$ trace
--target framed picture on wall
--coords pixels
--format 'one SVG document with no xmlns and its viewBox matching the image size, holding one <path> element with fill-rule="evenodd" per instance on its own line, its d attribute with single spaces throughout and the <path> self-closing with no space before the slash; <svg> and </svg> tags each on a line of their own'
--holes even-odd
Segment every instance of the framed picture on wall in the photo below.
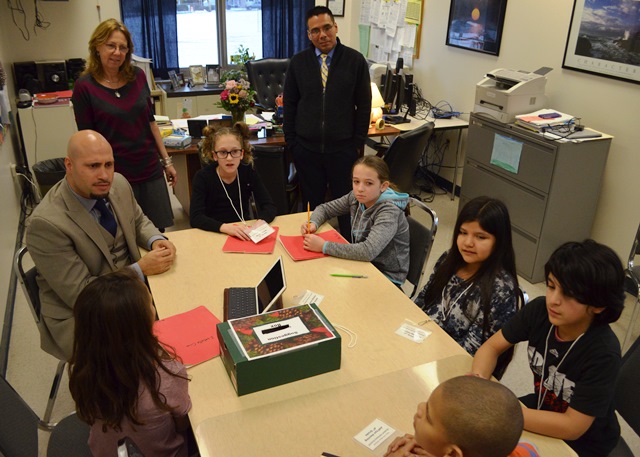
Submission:
<svg viewBox="0 0 640 457">
<path fill-rule="evenodd" d="M 575 0 L 573 10 L 563 63 L 564 68 L 632 82 L 640 85 L 640 4 L 635 1 L 636 7 L 630 7 L 629 3 L 623 0 L 591 0 L 587 2 L 583 0 Z"/>
<path fill-rule="evenodd" d="M 331 11 L 335 17 L 344 17 L 345 5 L 345 1 L 347 0 L 327 0 L 326 5 Z"/>
<path fill-rule="evenodd" d="M 506 8 L 507 0 L 486 0 L 482 2 L 475 0 L 451 0 L 446 42 L 447 45 L 498 56 L 500 47 Z"/>
</svg>

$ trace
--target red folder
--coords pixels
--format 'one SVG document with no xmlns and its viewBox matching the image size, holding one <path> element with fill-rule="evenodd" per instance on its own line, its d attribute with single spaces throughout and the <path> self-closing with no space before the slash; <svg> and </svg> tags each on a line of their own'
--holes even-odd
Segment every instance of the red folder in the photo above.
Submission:
<svg viewBox="0 0 640 457">
<path fill-rule="evenodd" d="M 248 253 L 269 254 L 273 253 L 275 247 L 278 231 L 278 227 L 273 226 L 274 232 L 256 244 L 250 240 L 245 241 L 233 236 L 228 236 L 228 237 L 223 247 L 223 252 L 234 253 Z"/>
<path fill-rule="evenodd" d="M 294 261 L 315 259 L 324 257 L 328 256 L 320 252 L 316 252 L 305 250 L 303 246 L 304 236 L 284 236 L 280 235 L 279 240 L 287 252 Z M 327 231 L 315 234 L 327 241 L 343 244 L 349 244 L 335 229 L 332 229 Z"/>
<path fill-rule="evenodd" d="M 185 366 L 192 366 L 220 355 L 219 343 L 216 331 L 216 325 L 221 322 L 204 305 L 194 309 L 155 322 L 153 330 L 160 343 L 165 346 L 173 347 Z"/>
</svg>

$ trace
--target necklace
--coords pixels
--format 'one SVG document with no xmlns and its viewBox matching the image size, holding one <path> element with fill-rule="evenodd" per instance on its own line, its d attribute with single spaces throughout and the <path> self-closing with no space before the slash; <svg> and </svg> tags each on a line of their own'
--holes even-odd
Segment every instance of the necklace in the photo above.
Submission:
<svg viewBox="0 0 640 457">
<path fill-rule="evenodd" d="M 544 385 L 550 381 L 551 375 L 548 376 L 546 380 L 544 379 L 546 360 L 547 355 L 548 351 L 549 340 L 554 327 L 555 326 L 551 325 L 546 339 L 545 346 L 541 376 L 541 382 L 538 395 L 537 409 L 540 410 L 545 398 L 546 393 L 548 390 Z M 558 364 L 555 368 L 554 375 L 554 382 L 555 380 L 555 376 L 559 369 L 561 364 L 563 363 L 569 353 L 575 345 L 584 334 L 585 333 L 581 333 L 573 342 Z"/>
<path fill-rule="evenodd" d="M 117 81 L 112 81 L 108 79 L 105 77 L 103 77 L 105 82 L 109 83 L 110 86 L 114 84 L 116 85 L 119 84 L 120 80 L 119 77 Z M 116 88 L 114 93 L 117 98 L 120 98 L 121 96 L 121 95 L 118 88 Z M 113 87 L 109 87 L 113 90 L 114 90 Z"/>
<path fill-rule="evenodd" d="M 225 185 L 220 175 L 218 167 L 216 169 L 216 173 L 220 181 L 222 187 L 235 213 L 242 223 L 246 225 L 244 217 L 242 204 L 241 199 L 241 189 L 239 173 L 237 173 L 236 180 L 237 178 L 240 209 L 240 215 L 238 212 L 233 202 L 228 193 Z"/>
<path fill-rule="evenodd" d="M 446 287 L 442 289 L 441 299 L 443 307 L 443 311 L 444 321 L 447 321 L 451 313 L 455 306 L 458 302 L 469 290 L 473 285 L 473 283 L 470 283 L 456 298 L 451 304 L 451 297 L 449 296 L 447 301 L 445 301 L 445 296 L 444 298 Z"/>
</svg>

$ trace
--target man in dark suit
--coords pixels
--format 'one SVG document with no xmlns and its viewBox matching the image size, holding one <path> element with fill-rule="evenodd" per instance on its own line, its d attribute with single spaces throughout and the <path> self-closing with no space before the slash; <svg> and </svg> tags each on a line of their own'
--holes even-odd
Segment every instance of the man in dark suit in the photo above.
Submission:
<svg viewBox="0 0 640 457">
<path fill-rule="evenodd" d="M 340 43 L 337 37 L 338 28 L 331 10 L 323 6 L 316 6 L 307 12 L 308 36 L 311 42 L 310 47 L 293 56 L 287 71 L 284 89 L 284 130 L 286 142 L 291 151 L 298 174 L 304 201 L 308 201 L 313 209 L 324 201 L 328 186 L 332 200 L 351 192 L 351 169 L 365 143 L 369 128 L 371 108 L 371 88 L 367 62 L 361 53 Z M 341 233 L 351 241 L 349 216 L 339 218 Z"/>
<path fill-rule="evenodd" d="M 42 349 L 63 360 L 69 360 L 72 354 L 74 331 L 73 306 L 81 290 L 98 276 L 123 268 L 133 268 L 143 281 L 145 276 L 164 273 L 172 266 L 176 252 L 175 246 L 163 236 L 144 214 L 136 202 L 130 186 L 123 176 L 114 172 L 114 160 L 112 148 L 103 136 L 92 130 L 81 130 L 70 138 L 65 162 L 66 176 L 47 193 L 30 218 L 26 236 L 26 243 L 38 271 L 37 279 L 40 290 L 42 325 L 40 329 Z M 137 246 L 150 250 L 142 257 Z"/>
</svg>

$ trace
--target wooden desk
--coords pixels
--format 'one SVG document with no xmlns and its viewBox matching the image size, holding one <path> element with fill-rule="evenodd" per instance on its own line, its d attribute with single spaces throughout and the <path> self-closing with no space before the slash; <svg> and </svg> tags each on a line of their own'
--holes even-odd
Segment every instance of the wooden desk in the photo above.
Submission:
<svg viewBox="0 0 640 457">
<path fill-rule="evenodd" d="M 196 172 L 201 169 L 200 160 L 198 156 L 198 145 L 199 139 L 194 139 L 189 147 L 182 149 L 166 148 L 168 153 L 173 159 L 175 168 L 178 173 L 178 181 L 174 189 L 174 194 L 188 215 L 190 211 L 190 199 L 192 187 L 192 181 Z M 280 134 L 261 139 L 255 138 L 250 139 L 251 144 L 255 146 L 262 145 L 281 147 L 286 145 L 283 134 Z M 369 128 L 368 137 L 395 136 L 402 132 L 393 126 L 385 126 L 384 129 L 379 130 L 374 127 Z"/>
<path fill-rule="evenodd" d="M 319 308 L 332 323 L 347 327 L 359 336 L 354 348 L 348 348 L 349 336 L 338 328 L 343 338 L 342 353 L 342 364 L 339 370 L 241 397 L 237 396 L 219 357 L 189 369 L 189 374 L 192 378 L 189 388 L 193 406 L 189 415 L 194 429 L 206 419 L 301 396 L 373 377 L 458 354 L 467 354 L 462 348 L 433 322 L 426 323 L 425 328 L 433 332 L 424 344 L 418 344 L 394 334 L 405 318 L 418 322 L 426 319 L 426 315 L 370 263 L 346 260 L 331 257 L 294 263 L 278 242 L 273 255 L 227 254 L 222 252 L 222 246 L 226 240 L 226 235 L 191 229 L 166 233 L 177 248 L 177 259 L 169 272 L 148 278 L 160 319 L 203 305 L 207 307 L 217 316 L 222 316 L 224 288 L 234 286 L 255 286 L 279 254 L 283 257 L 287 284 L 287 288 L 283 296 L 285 306 L 293 304 L 292 297 L 307 288 L 325 296 Z M 306 213 L 278 216 L 271 225 L 279 226 L 281 235 L 295 235 L 300 233 L 300 227 L 306 220 Z M 341 278 L 329 277 L 330 273 L 368 274 L 368 279 Z"/>
<path fill-rule="evenodd" d="M 299 456 L 320 456 L 323 451 L 340 456 L 358 457 L 370 457 L 373 453 L 352 438 L 375 419 L 379 419 L 396 430 L 397 434 L 413 433 L 412 419 L 418 403 L 427 400 L 433 390 L 443 381 L 470 371 L 472 357 L 466 354 L 451 357 L 374 377 L 247 410 L 210 418 L 201 423 L 194 431 L 203 457 L 242 455 L 258 455 L 262 457 Z M 523 438 L 535 444 L 542 456 L 577 456 L 563 441 L 524 431 Z M 373 455 L 382 456 L 388 445 L 393 440 L 393 435 L 375 449 Z M 422 344 L 427 345 L 433 344 L 432 335 Z"/>
</svg>

